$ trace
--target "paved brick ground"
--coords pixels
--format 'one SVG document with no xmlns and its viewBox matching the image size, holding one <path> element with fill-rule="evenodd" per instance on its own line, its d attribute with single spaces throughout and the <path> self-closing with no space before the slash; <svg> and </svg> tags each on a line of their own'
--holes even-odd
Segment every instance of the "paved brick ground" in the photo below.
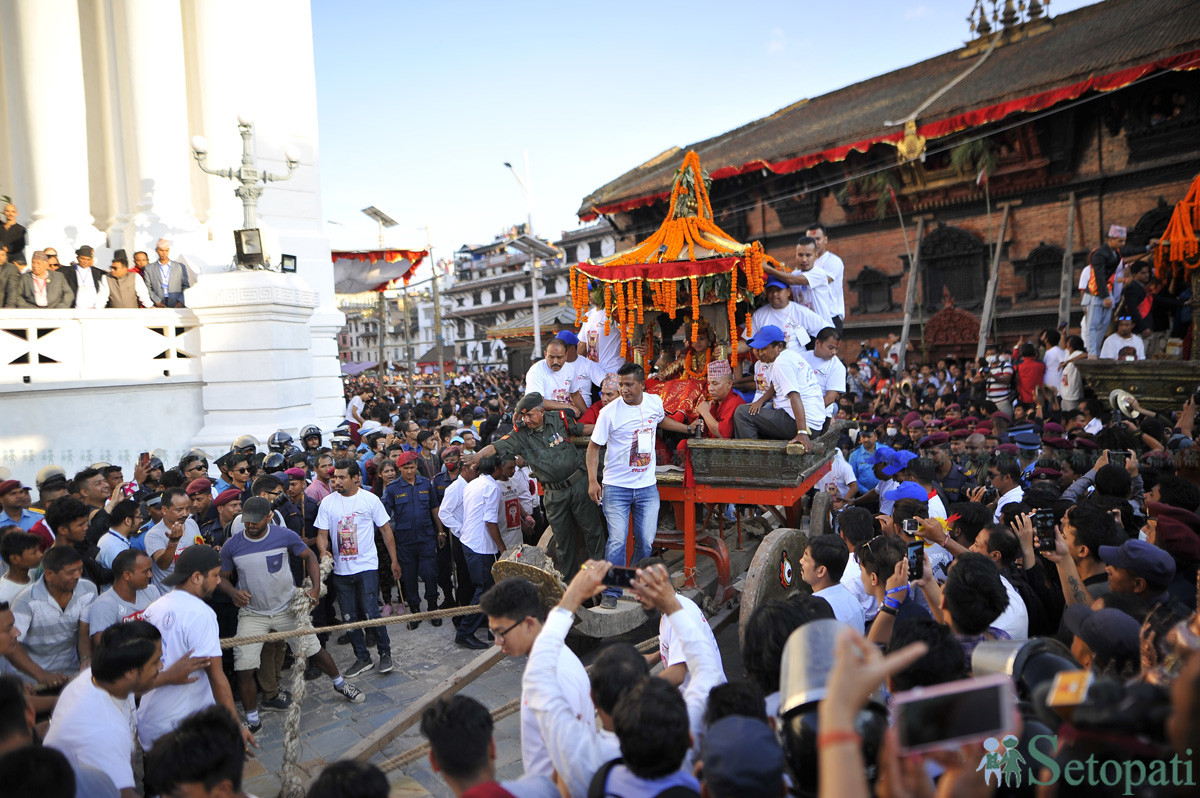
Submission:
<svg viewBox="0 0 1200 798">
<path fill-rule="evenodd" d="M 333 690 L 327 677 L 309 683 L 302 705 L 301 761 L 333 761 L 409 703 L 419 698 L 477 655 L 453 644 L 453 628 L 448 622 L 438 630 L 423 622 L 419 629 L 409 632 L 404 624 L 390 626 L 395 671 L 384 676 L 372 670 L 352 682 L 366 693 L 366 703 L 353 706 Z M 263 712 L 257 759 L 247 763 L 245 790 L 264 798 L 277 795 L 282 757 L 284 712 Z M 524 660 L 505 659 L 461 691 L 493 710 L 518 697 Z M 404 798 L 423 796 L 451 798 L 453 794 L 431 769 L 426 758 L 402 770 L 389 773 L 393 796 Z M 521 776 L 519 715 L 513 715 L 497 723 L 496 734 L 498 776 L 501 780 Z M 737 652 L 737 623 L 732 623 L 718 638 L 727 674 L 734 679 L 742 674 Z M 376 764 L 424 742 L 415 726 L 372 759 Z M 347 668 L 355 659 L 349 646 L 331 645 L 332 653 L 340 668 Z M 655 634 L 655 630 L 643 628 L 639 639 Z M 591 659 L 590 650 L 581 653 L 585 662 Z M 284 674 L 286 684 L 290 671 Z"/>
</svg>

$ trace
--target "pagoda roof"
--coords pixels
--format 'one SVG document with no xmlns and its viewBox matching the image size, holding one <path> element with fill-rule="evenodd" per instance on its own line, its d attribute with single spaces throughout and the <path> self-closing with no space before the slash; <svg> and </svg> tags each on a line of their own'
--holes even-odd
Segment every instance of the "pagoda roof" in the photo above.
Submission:
<svg viewBox="0 0 1200 798">
<path fill-rule="evenodd" d="M 1200 17 L 1194 0 L 1109 0 L 1049 19 L 1044 18 L 1005 29 L 999 45 L 980 66 L 925 107 L 917 118 L 917 133 L 931 140 L 1004 118 L 1013 113 L 1038 111 L 1091 92 L 1117 89 L 1160 69 L 1195 69 L 1200 67 Z M 695 149 L 714 181 L 764 169 L 777 175 L 796 172 L 824 162 L 844 160 L 851 151 L 865 151 L 875 143 L 900 141 L 905 130 L 899 125 L 887 127 L 884 120 L 904 120 L 981 57 L 988 41 L 977 39 L 965 47 L 816 97 L 796 102 L 772 114 L 712 138 L 668 150 L 585 196 L 577 213 L 582 221 L 647 205 L 669 198 L 673 173 L 683 152 Z"/>
</svg>

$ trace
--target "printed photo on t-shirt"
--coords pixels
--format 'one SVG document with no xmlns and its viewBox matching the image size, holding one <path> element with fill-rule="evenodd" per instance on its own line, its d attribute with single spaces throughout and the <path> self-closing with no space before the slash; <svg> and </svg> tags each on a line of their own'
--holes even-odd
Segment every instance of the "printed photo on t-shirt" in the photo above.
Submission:
<svg viewBox="0 0 1200 798">
<path fill-rule="evenodd" d="M 344 559 L 357 557 L 359 553 L 357 527 L 354 515 L 350 514 L 339 519 L 337 526 L 338 554 L 340 558 Z"/>
<path fill-rule="evenodd" d="M 633 437 L 628 464 L 630 468 L 645 468 L 650 465 L 653 452 L 653 428 L 644 428 L 638 430 Z"/>
</svg>

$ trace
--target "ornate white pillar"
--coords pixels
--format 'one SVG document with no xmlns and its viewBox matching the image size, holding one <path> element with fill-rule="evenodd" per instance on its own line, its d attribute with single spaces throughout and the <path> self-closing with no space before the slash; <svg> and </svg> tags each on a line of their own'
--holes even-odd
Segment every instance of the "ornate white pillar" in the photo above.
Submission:
<svg viewBox="0 0 1200 798">
<path fill-rule="evenodd" d="M 113 6 L 120 108 L 117 118 L 121 129 L 131 224 L 139 244 L 151 244 L 156 238 L 194 231 L 198 225 L 194 217 L 191 200 L 187 87 L 185 67 L 183 23 L 179 2 L 157 0 L 123 0 Z"/>
<path fill-rule="evenodd" d="M 192 444 L 213 452 L 224 451 L 239 434 L 251 434 L 262 440 L 278 429 L 295 431 L 314 420 L 314 358 L 310 320 L 319 297 L 300 277 L 263 271 L 241 271 L 205 274 L 185 294 L 186 303 L 200 322 L 203 426 Z"/>
<path fill-rule="evenodd" d="M 4 44 L 13 51 L 12 63 L 15 69 L 8 82 L 8 99 L 15 113 L 9 117 L 13 151 L 20 154 L 22 174 L 19 181 L 27 195 L 14 197 L 23 217 L 30 220 L 27 226 L 30 250 L 53 244 L 63 256 L 81 244 L 104 245 L 104 236 L 94 228 L 90 205 L 87 131 L 79 115 L 86 106 L 77 0 L 9 0 L 3 5 Z"/>
</svg>

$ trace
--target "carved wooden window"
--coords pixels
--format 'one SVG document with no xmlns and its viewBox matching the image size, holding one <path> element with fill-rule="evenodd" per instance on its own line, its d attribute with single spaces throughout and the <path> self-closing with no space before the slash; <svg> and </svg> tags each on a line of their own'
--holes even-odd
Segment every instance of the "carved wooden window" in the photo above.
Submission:
<svg viewBox="0 0 1200 798">
<path fill-rule="evenodd" d="M 925 306 L 932 311 L 939 309 L 944 305 L 943 289 L 949 292 L 958 307 L 969 309 L 981 306 L 985 297 L 987 278 L 987 246 L 973 234 L 960 228 L 941 225 L 922 240 L 919 257 L 924 277 L 922 281 Z"/>
<path fill-rule="evenodd" d="M 1061 287 L 1062 263 L 1064 249 L 1058 246 L 1041 242 L 1038 247 L 1034 248 L 1024 261 L 1013 261 L 1014 271 L 1024 276 L 1026 287 L 1019 298 L 1032 300 L 1058 298 Z"/>
<path fill-rule="evenodd" d="M 858 296 L 858 302 L 857 313 L 880 313 L 889 311 L 893 308 L 892 293 L 893 278 L 867 265 L 861 271 L 852 285 Z"/>
</svg>

